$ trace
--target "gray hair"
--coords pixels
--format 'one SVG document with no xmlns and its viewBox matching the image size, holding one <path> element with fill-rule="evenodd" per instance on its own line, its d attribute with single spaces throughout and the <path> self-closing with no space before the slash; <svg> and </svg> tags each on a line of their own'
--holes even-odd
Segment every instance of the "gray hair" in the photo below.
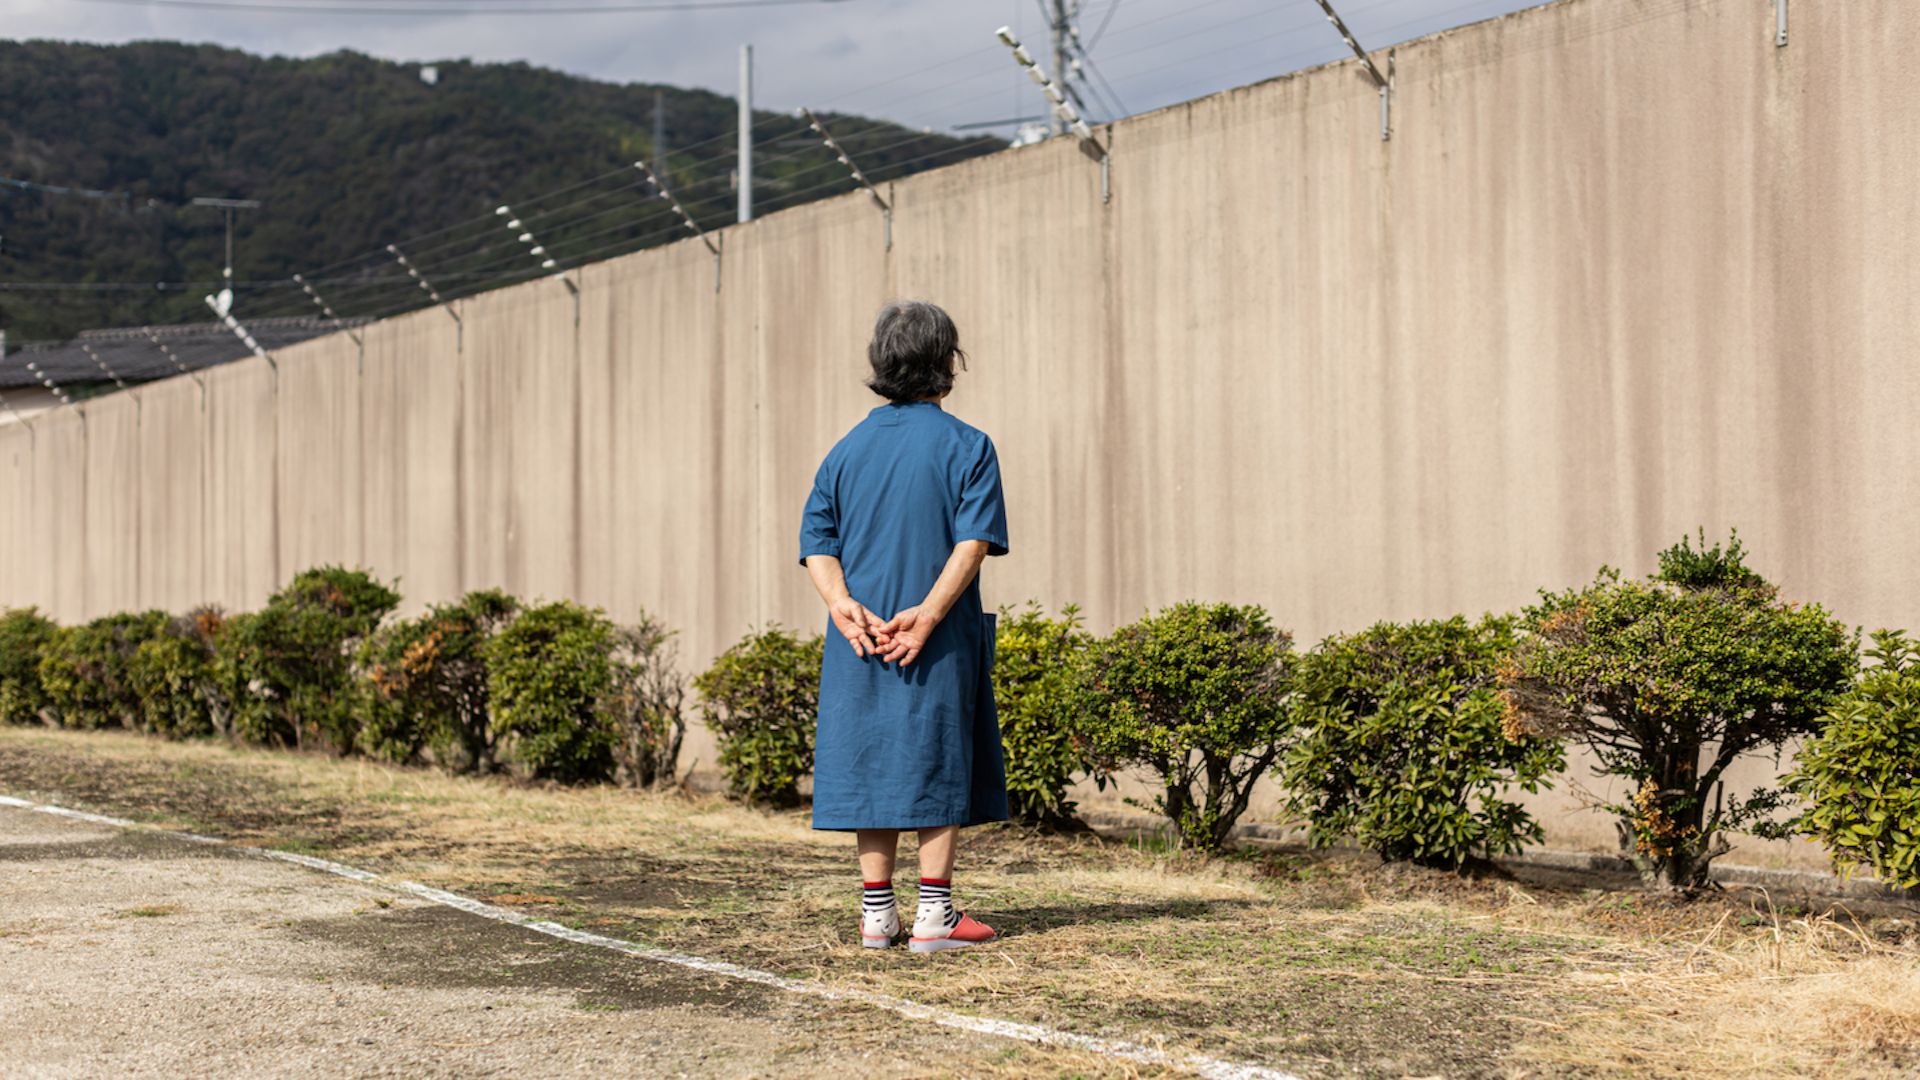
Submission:
<svg viewBox="0 0 1920 1080">
<path fill-rule="evenodd" d="M 936 304 L 920 301 L 897 301 L 887 304 L 878 315 L 867 353 L 873 373 L 867 384 L 875 392 L 895 402 L 924 400 L 945 394 L 953 387 L 955 362 L 964 369 L 966 357 L 959 344 L 958 331 L 949 315 Z"/>
</svg>

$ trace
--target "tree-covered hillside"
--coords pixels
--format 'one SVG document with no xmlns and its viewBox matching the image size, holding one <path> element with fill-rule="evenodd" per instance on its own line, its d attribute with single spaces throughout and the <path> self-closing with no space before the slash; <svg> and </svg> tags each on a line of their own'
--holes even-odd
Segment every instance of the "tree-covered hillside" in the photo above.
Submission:
<svg viewBox="0 0 1920 1080">
<path fill-rule="evenodd" d="M 265 205 L 236 217 L 237 310 L 271 314 L 312 313 L 285 280 L 295 272 L 318 273 L 344 314 L 372 314 L 408 298 L 399 269 L 375 251 L 416 237 L 421 267 L 453 293 L 533 266 L 512 236 L 480 217 L 509 200 L 554 255 L 569 263 L 639 246 L 673 227 L 669 209 L 628 166 L 636 157 L 651 160 L 655 89 L 663 90 L 669 187 L 706 227 L 732 218 L 735 102 L 709 92 L 597 82 L 523 64 L 437 63 L 437 83 L 423 81 L 420 68 L 343 52 L 311 59 L 265 58 L 219 47 L 152 42 L 113 47 L 35 41 L 0 45 L 0 177 L 29 184 L 0 183 L 0 283 L 190 283 L 181 288 L 0 289 L 0 324 L 14 341 L 61 337 L 89 327 L 206 319 L 202 297 L 220 273 L 224 237 L 221 211 L 188 205 L 194 197 L 249 198 Z M 762 112 L 756 122 L 756 200 L 761 213 L 849 189 L 844 169 L 792 119 Z M 853 117 L 826 118 L 869 175 L 880 181 L 999 148 L 996 139 L 959 140 Z M 105 196 L 51 193 L 34 184 L 98 190 Z"/>
</svg>

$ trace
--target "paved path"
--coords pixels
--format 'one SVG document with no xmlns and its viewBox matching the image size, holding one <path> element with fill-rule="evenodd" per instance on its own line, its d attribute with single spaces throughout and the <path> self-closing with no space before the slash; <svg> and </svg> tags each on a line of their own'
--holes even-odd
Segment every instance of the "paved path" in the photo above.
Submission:
<svg viewBox="0 0 1920 1080">
<path fill-rule="evenodd" d="M 979 1073 L 995 1067 L 1052 1072 L 1068 1063 L 1039 1048 L 917 1024 L 876 1009 L 816 1000 L 564 942 L 381 889 L 217 847 L 0 806 L 0 1076 L 217 1076 L 926 1075 Z"/>
</svg>

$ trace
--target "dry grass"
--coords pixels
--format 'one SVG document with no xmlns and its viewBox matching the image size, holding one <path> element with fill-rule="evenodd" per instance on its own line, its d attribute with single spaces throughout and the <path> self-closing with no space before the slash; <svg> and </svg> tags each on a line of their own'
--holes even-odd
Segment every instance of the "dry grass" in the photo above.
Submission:
<svg viewBox="0 0 1920 1080">
<path fill-rule="evenodd" d="M 961 896 L 1008 934 L 994 949 L 930 960 L 860 949 L 854 939 L 851 855 L 844 837 L 810 832 L 803 814 L 759 814 L 709 797 L 537 787 L 340 760 L 104 735 L 0 729 L 0 789 L 343 859 L 575 923 L 835 984 L 859 986 L 953 1008 L 1275 1064 L 1309 1075 L 1898 1076 L 1920 1070 L 1920 946 L 1911 921 L 1776 909 L 1765 897 L 1733 894 L 1685 904 L 1636 893 L 1470 880 L 1343 855 L 1296 853 L 1207 861 L 1099 837 L 1045 838 L 1008 828 L 970 830 L 963 844 Z M 1115 1074 L 1115 1063 L 1026 1047 L 991 1065 L 1007 1074 Z"/>
<path fill-rule="evenodd" d="M 1621 1006 L 1593 1017 L 1568 1037 L 1532 1048 L 1537 1060 L 1569 1066 L 1587 1066 L 1598 1056 L 1633 1074 L 1669 1076 L 1906 1076 L 1920 1070 L 1920 957 L 1907 933 L 1892 944 L 1841 909 L 1816 915 L 1787 918 L 1772 912 L 1750 931 L 1729 933 L 1725 914 L 1694 942 L 1621 979 Z"/>
</svg>

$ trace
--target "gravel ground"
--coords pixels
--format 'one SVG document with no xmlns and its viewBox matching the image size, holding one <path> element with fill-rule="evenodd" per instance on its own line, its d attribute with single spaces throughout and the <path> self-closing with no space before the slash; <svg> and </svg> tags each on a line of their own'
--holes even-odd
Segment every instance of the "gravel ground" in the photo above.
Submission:
<svg viewBox="0 0 1920 1080">
<path fill-rule="evenodd" d="M 566 943 L 361 884 L 212 847 L 0 807 L 0 1030 L 6 1033 L 0 1076 L 563 1076 L 597 1074 L 764 1076 L 845 1073 L 868 1076 L 1081 1071 L 1088 1063 L 988 1038 L 926 1027 L 877 1010 L 827 1003 Z"/>
</svg>

